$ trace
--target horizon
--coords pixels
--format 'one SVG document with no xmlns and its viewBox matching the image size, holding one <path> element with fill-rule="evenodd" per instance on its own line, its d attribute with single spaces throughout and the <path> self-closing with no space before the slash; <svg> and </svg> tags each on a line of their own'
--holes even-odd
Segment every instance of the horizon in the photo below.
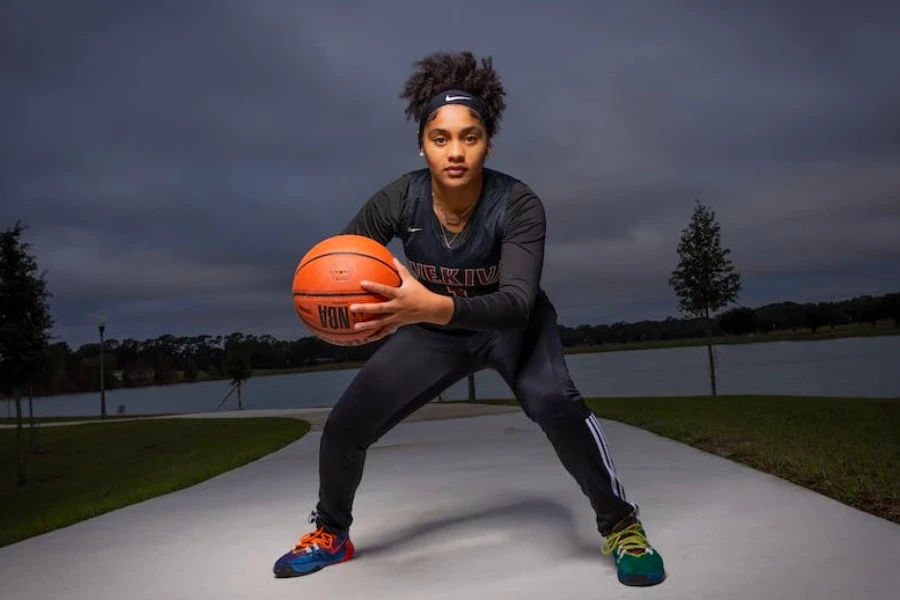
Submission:
<svg viewBox="0 0 900 600">
<path fill-rule="evenodd" d="M 116 342 L 120 343 L 126 340 L 134 340 L 140 343 L 149 342 L 170 335 L 176 338 L 190 338 L 207 337 L 224 339 L 231 335 L 238 334 L 248 337 L 260 338 L 270 336 L 280 343 L 293 343 L 303 339 L 316 337 L 313 333 L 303 328 L 299 335 L 291 338 L 285 338 L 266 333 L 248 333 L 238 330 L 220 333 L 206 333 L 184 334 L 160 333 L 152 337 L 142 338 L 133 338 L 104 335 L 105 343 Z M 730 305 L 712 315 L 713 320 L 725 313 L 735 309 L 746 308 L 756 311 L 765 307 L 789 304 L 801 306 L 809 304 L 839 304 L 869 297 L 878 298 L 888 294 L 900 294 L 900 290 L 877 295 L 859 295 L 810 303 L 787 300 L 783 300 L 752 306 L 737 304 Z M 585 326 L 593 328 L 598 327 L 614 327 L 618 325 L 641 325 L 649 323 L 663 323 L 670 319 L 686 322 L 699 320 L 700 317 L 676 314 L 657 319 L 623 320 L 595 323 L 584 323 L 570 324 L 559 321 L 558 325 L 572 330 Z M 71 351 L 76 351 L 84 347 L 99 344 L 99 337 L 76 344 L 53 337 L 50 344 L 66 343 Z"/>
</svg>

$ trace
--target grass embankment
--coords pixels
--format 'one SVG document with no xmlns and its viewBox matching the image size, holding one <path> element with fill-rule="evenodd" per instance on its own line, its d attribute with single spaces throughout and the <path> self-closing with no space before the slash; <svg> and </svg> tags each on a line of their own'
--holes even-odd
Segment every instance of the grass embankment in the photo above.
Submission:
<svg viewBox="0 0 900 600">
<path fill-rule="evenodd" d="M 243 418 L 239 419 L 167 419 L 50 427 L 36 430 L 36 452 L 27 457 L 28 484 L 23 487 L 16 486 L 16 430 L 0 430 L 0 547 L 134 503 L 193 485 L 262 457 L 302 437 L 309 429 L 308 422 L 287 418 Z"/>
<path fill-rule="evenodd" d="M 836 398 L 770 396 L 702 396 L 697 397 L 589 399 L 587 404 L 599 417 L 627 423 L 777 476 L 874 515 L 900 524 L 900 399 Z"/>
</svg>

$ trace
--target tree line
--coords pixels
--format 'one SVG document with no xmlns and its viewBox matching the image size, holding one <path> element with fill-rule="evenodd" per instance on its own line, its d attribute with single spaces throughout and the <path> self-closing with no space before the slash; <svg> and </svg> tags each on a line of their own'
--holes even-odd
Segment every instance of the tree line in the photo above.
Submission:
<svg viewBox="0 0 900 600">
<path fill-rule="evenodd" d="M 879 321 L 892 320 L 895 327 L 900 327 L 900 293 L 892 293 L 879 296 L 866 295 L 838 301 L 811 303 L 799 303 L 788 301 L 763 305 L 755 308 L 740 306 L 727 310 L 711 320 L 711 333 L 715 336 L 727 336 L 805 331 L 815 332 L 847 325 L 869 325 L 874 328 Z M 701 318 L 668 318 L 660 321 L 621 322 L 605 325 L 581 325 L 575 328 L 562 327 L 563 346 L 570 347 L 589 345 L 594 346 L 644 341 L 672 341 L 698 339 L 706 336 Z"/>
<path fill-rule="evenodd" d="M 178 383 L 210 378 L 233 378 L 235 363 L 251 370 L 290 369 L 328 364 L 365 361 L 381 344 L 353 347 L 332 346 L 312 336 L 291 340 L 281 340 L 269 335 L 255 336 L 236 332 L 229 335 L 178 336 L 167 334 L 151 339 L 109 339 L 104 341 L 104 376 L 106 389 Z M 782 331 L 816 330 L 850 324 L 871 324 L 891 318 L 900 326 L 900 293 L 880 296 L 863 296 L 835 302 L 808 303 L 782 302 L 756 307 L 737 307 L 724 312 L 711 322 L 712 335 L 769 334 Z M 567 349 L 646 341 L 673 341 L 703 338 L 706 334 L 701 318 L 671 318 L 597 325 L 560 326 L 562 342 Z M 64 342 L 49 344 L 47 374 L 33 383 L 33 395 L 58 394 L 97 391 L 100 387 L 100 343 L 88 343 L 74 349 Z"/>
</svg>

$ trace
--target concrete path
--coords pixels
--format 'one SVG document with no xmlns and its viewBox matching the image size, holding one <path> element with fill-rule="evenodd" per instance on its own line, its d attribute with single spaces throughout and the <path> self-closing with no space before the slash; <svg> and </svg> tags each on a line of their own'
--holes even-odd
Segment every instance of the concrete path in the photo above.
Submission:
<svg viewBox="0 0 900 600">
<path fill-rule="evenodd" d="M 601 556 L 591 509 L 538 428 L 519 412 L 506 414 L 402 423 L 371 449 L 356 503 L 353 537 L 358 557 L 305 578 L 278 580 L 271 575 L 272 562 L 308 530 L 307 517 L 316 500 L 318 431 L 261 460 L 192 487 L 0 549 L 0 595 L 4 600 L 187 599 L 484 599 L 643 598 L 676 599 L 895 599 L 895 572 L 900 564 L 900 527 L 767 475 L 629 426 L 602 420 L 629 498 L 641 505 L 643 522 L 667 563 L 669 580 L 653 588 L 628 588 L 618 583 L 611 558 Z"/>
</svg>

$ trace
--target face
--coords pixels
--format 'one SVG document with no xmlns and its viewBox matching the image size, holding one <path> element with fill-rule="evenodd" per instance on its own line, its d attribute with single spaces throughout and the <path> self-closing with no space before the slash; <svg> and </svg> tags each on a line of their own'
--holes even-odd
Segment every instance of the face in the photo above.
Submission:
<svg viewBox="0 0 900 600">
<path fill-rule="evenodd" d="M 466 106 L 458 105 L 445 105 L 439 109 L 434 119 L 427 123 L 423 134 L 422 149 L 432 176 L 446 187 L 464 187 L 481 176 L 485 159 L 489 151 L 489 143 L 486 129 L 477 115 Z"/>
</svg>

